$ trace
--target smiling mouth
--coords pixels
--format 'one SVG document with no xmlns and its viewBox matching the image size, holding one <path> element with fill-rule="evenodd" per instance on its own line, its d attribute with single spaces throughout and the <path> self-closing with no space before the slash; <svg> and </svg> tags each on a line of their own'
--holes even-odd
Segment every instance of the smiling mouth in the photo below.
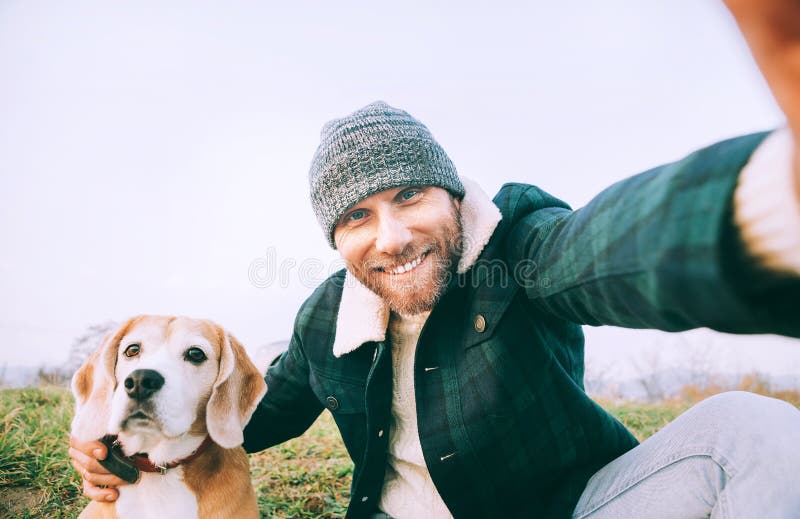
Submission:
<svg viewBox="0 0 800 519">
<path fill-rule="evenodd" d="M 393 267 L 380 267 L 377 269 L 378 271 L 392 275 L 400 275 L 408 273 L 412 271 L 418 267 L 426 258 L 430 251 L 427 251 L 412 261 L 405 264 Z"/>
</svg>

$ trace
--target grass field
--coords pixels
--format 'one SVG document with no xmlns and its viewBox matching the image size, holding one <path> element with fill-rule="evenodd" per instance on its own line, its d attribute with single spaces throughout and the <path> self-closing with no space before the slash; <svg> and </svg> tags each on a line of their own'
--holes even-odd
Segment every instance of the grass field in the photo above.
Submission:
<svg viewBox="0 0 800 519">
<path fill-rule="evenodd" d="M 70 465 L 67 454 L 68 433 L 73 407 L 72 397 L 67 389 L 53 387 L 16 390 L 0 390 L 0 492 L 0 518 L 75 517 L 88 501 L 81 495 L 80 482 Z M 251 476 L 257 492 L 262 517 L 279 518 L 330 518 L 343 516 L 347 505 L 352 474 L 352 466 L 330 415 L 326 412 L 304 436 L 251 456 Z M 659 405 L 629 404 L 604 406 L 629 427 L 640 440 L 647 438 L 688 407 L 687 403 L 667 403 Z"/>
</svg>

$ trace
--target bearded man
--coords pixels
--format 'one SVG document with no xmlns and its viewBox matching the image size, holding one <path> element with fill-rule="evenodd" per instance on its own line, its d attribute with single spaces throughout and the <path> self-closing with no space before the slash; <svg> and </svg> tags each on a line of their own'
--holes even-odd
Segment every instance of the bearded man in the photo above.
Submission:
<svg viewBox="0 0 800 519">
<path fill-rule="evenodd" d="M 612 186 L 579 211 L 532 185 L 507 184 L 490 200 L 476 184 L 459 177 L 452 162 L 420 120 L 379 101 L 326 125 L 309 174 L 312 205 L 328 243 L 340 252 L 348 267 L 326 280 L 300 308 L 288 350 L 266 374 L 268 391 L 245 430 L 245 449 L 255 452 L 302 434 L 325 408 L 332 413 L 355 467 L 348 518 L 543 517 L 547 518 L 794 517 L 799 509 L 800 412 L 783 402 L 746 393 L 725 393 L 698 404 L 642 444 L 583 392 L 583 324 L 678 330 L 707 327 L 726 332 L 800 334 L 796 303 L 800 294 L 800 218 L 796 153 L 800 114 L 797 101 L 799 30 L 784 27 L 786 16 L 762 15 L 756 2 L 731 3 L 743 19 L 759 62 L 788 118 L 789 128 L 725 141 Z M 114 499 L 119 480 L 100 469 L 89 453 L 100 444 L 74 444 L 71 453 L 90 497 Z M 797 16 L 796 4 L 771 2 Z"/>
<path fill-rule="evenodd" d="M 766 222 L 774 213 L 751 218 L 753 183 L 791 178 L 790 160 L 779 169 L 766 165 L 792 150 L 787 131 L 752 135 L 717 144 L 680 161 L 616 184 L 578 212 L 532 185 L 508 184 L 491 200 L 475 184 L 458 176 L 453 164 L 423 124 L 405 112 L 379 101 L 326 125 L 310 171 L 311 202 L 329 244 L 340 252 L 348 267 L 325 281 L 300 309 L 289 350 L 267 374 L 268 392 L 245 431 L 247 450 L 261 450 L 303 432 L 325 407 L 332 413 L 355 465 L 349 517 L 608 517 L 699 517 L 711 514 L 753 516 L 768 508 L 779 518 L 800 507 L 800 493 L 790 476 L 800 468 L 800 412 L 786 403 L 745 393 L 722 394 L 696 406 L 639 447 L 629 432 L 583 392 L 583 323 L 677 330 L 705 326 L 728 332 L 799 332 L 797 319 L 780 298 L 761 308 L 746 303 L 749 296 L 763 296 L 754 279 L 782 279 L 758 268 L 740 237 L 740 228 L 777 228 L 777 235 L 759 234 L 754 242 L 782 241 L 783 226 Z M 775 254 L 771 261 L 791 261 L 791 254 Z"/>
</svg>

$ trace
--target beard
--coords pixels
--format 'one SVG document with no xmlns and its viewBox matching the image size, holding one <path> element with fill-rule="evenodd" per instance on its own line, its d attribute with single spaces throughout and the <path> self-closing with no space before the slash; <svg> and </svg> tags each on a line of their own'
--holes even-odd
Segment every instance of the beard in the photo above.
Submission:
<svg viewBox="0 0 800 519">
<path fill-rule="evenodd" d="M 377 252 L 367 257 L 359 264 L 349 263 L 348 267 L 351 272 L 361 283 L 388 303 L 391 310 L 402 315 L 412 315 L 431 310 L 438 301 L 455 273 L 461 255 L 462 239 L 462 226 L 459 209 L 452 203 L 450 214 L 436 234 L 419 241 L 413 241 L 399 255 L 389 255 Z M 423 259 L 412 271 L 401 274 L 392 274 L 386 269 L 414 262 L 419 258 Z"/>
</svg>

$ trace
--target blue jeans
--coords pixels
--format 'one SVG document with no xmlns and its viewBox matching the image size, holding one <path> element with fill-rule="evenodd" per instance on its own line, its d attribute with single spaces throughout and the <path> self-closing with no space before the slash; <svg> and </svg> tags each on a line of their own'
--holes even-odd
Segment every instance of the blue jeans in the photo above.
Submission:
<svg viewBox="0 0 800 519">
<path fill-rule="evenodd" d="M 574 519 L 646 518 L 650 519 L 735 518 L 755 519 L 800 518 L 800 411 L 785 402 L 744 392 L 730 392 L 714 396 L 694 406 L 637 447 L 600 469 L 589 481 L 573 514 Z"/>
</svg>

